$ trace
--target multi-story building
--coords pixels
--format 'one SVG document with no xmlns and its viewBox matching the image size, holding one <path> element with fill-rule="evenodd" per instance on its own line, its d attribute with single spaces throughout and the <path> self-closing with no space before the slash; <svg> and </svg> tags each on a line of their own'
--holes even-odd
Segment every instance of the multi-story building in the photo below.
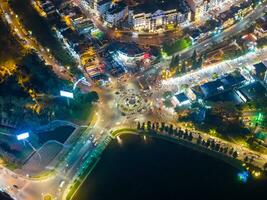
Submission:
<svg viewBox="0 0 267 200">
<path fill-rule="evenodd" d="M 219 8 L 222 4 L 226 2 L 228 0 L 186 0 L 192 11 L 194 15 L 194 20 L 196 20 L 196 21 L 202 18 L 203 17 L 205 17 L 208 12 L 215 9 Z"/>
<path fill-rule="evenodd" d="M 106 22 L 113 26 L 116 25 L 125 19 L 128 15 L 128 6 L 124 3 L 121 0 L 120 2 L 114 3 L 112 3 L 110 7 L 106 12 L 104 17 Z"/>
<path fill-rule="evenodd" d="M 267 15 L 264 16 L 257 20 L 256 27 L 254 32 L 256 33 L 259 38 L 262 38 L 267 37 Z"/>
<path fill-rule="evenodd" d="M 111 0 L 101 0 L 97 2 L 96 7 L 97 12 L 99 15 L 103 15 L 104 14 L 109 10 L 112 3 Z"/>
<path fill-rule="evenodd" d="M 178 25 L 189 21 L 191 16 L 190 9 L 185 1 L 174 0 L 174 1 L 169 0 L 163 1 L 153 0 L 149 0 L 145 3 L 132 8 L 129 12 L 129 22 L 135 30 L 140 30 L 145 29 L 154 31 L 160 28 L 165 28 L 169 24 Z"/>
</svg>

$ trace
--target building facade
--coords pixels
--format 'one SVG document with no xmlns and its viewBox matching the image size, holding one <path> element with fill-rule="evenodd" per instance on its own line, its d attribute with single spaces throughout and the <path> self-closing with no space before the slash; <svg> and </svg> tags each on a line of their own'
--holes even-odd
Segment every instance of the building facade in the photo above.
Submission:
<svg viewBox="0 0 267 200">
<path fill-rule="evenodd" d="M 112 3 L 109 9 L 106 11 L 105 16 L 105 21 L 112 26 L 114 26 L 118 24 L 125 19 L 128 15 L 128 7 L 125 3 L 121 2 L 117 2 L 119 3 Z"/>
<path fill-rule="evenodd" d="M 189 8 L 186 2 L 180 1 L 179 0 L 179 4 L 174 1 L 175 2 L 167 1 L 163 3 L 156 3 L 152 2 L 136 7 L 132 8 L 129 12 L 129 22 L 135 30 L 150 30 L 154 31 L 160 28 L 166 28 L 166 26 L 170 24 L 177 25 L 187 22 L 189 22 L 191 17 L 191 13 Z"/>
<path fill-rule="evenodd" d="M 194 15 L 194 19 L 195 21 L 199 20 L 203 17 L 205 17 L 208 12 L 215 9 L 219 8 L 222 4 L 228 1 L 229 0 L 186 0 L 192 11 Z"/>
</svg>

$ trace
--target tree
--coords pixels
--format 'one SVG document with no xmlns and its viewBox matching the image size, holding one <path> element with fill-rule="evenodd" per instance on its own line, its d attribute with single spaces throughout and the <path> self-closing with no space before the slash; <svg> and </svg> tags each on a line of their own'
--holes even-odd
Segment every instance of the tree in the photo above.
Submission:
<svg viewBox="0 0 267 200">
<path fill-rule="evenodd" d="M 176 55 L 178 56 L 172 56 L 172 58 L 170 64 L 170 70 L 173 71 L 175 70 L 176 66 L 178 66 L 180 62 L 180 55 Z"/>
<path fill-rule="evenodd" d="M 211 142 L 211 149 L 214 149 L 215 147 L 215 141 L 213 139 Z"/>
<path fill-rule="evenodd" d="M 176 127 L 175 130 L 173 132 L 174 135 L 177 135 L 178 133 L 178 129 Z"/>
<path fill-rule="evenodd" d="M 197 63 L 197 68 L 201 68 L 203 64 L 203 55 L 201 55 L 198 60 Z"/>
<path fill-rule="evenodd" d="M 237 150 L 236 152 L 235 150 L 232 156 L 235 158 L 239 157 L 238 156 Z"/>
<path fill-rule="evenodd" d="M 171 136 L 173 133 L 173 125 L 171 124 L 169 128 L 169 131 L 168 131 Z"/>
<path fill-rule="evenodd" d="M 261 48 L 267 45 L 267 38 L 265 37 L 258 39 L 257 41 L 257 45 L 260 49 Z"/>
<path fill-rule="evenodd" d="M 206 143 L 206 147 L 209 147 L 211 143 L 209 139 Z"/>
<path fill-rule="evenodd" d="M 160 129 L 159 128 L 159 124 L 160 123 L 156 122 L 156 130 Z"/>
<path fill-rule="evenodd" d="M 141 126 L 140 122 L 138 121 L 137 125 L 137 129 L 140 130 Z"/>
<path fill-rule="evenodd" d="M 172 58 L 169 66 L 172 71 L 175 67 L 176 66 L 175 61 L 175 56 L 172 56 Z"/>
<path fill-rule="evenodd" d="M 232 147 L 229 152 L 230 155 L 232 155 L 234 151 L 234 149 Z"/>
<path fill-rule="evenodd" d="M 184 61 L 181 65 L 181 73 L 185 73 L 186 71 L 186 65 Z"/>
<path fill-rule="evenodd" d="M 151 121 L 148 121 L 147 124 L 147 129 L 150 130 L 151 128 Z"/>
<path fill-rule="evenodd" d="M 145 130 L 145 123 L 143 121 L 141 128 L 141 130 Z"/>
<path fill-rule="evenodd" d="M 192 141 L 193 139 L 192 131 L 191 133 L 190 131 L 188 138 L 189 141 Z"/>
<path fill-rule="evenodd" d="M 175 66 L 180 64 L 180 55 L 179 54 L 175 56 L 174 61 L 175 62 Z"/>
<path fill-rule="evenodd" d="M 215 146 L 215 150 L 218 151 L 220 150 L 220 144 L 217 143 Z"/>
<path fill-rule="evenodd" d="M 165 128 L 165 123 L 163 122 L 161 122 L 161 126 L 160 129 L 162 132 Z"/>
<path fill-rule="evenodd" d="M 170 98 L 174 95 L 173 94 L 171 91 L 166 91 L 166 93 L 165 91 L 163 95 L 164 99 L 166 99 Z"/>
<path fill-rule="evenodd" d="M 202 139 L 201 135 L 198 135 L 197 144 L 201 144 Z"/>
<path fill-rule="evenodd" d="M 152 130 L 155 130 L 155 123 L 152 123 Z"/>
<path fill-rule="evenodd" d="M 193 69 L 197 69 L 198 64 L 197 57 L 197 53 L 195 49 L 194 51 L 191 58 L 192 60 L 192 67 Z"/>
<path fill-rule="evenodd" d="M 164 130 L 167 132 L 169 131 L 169 127 L 167 126 L 166 125 Z"/>
</svg>

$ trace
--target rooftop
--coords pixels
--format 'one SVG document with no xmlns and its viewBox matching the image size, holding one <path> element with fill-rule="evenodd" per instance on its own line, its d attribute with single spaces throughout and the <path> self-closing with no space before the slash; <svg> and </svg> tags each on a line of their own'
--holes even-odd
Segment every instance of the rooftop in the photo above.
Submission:
<svg viewBox="0 0 267 200">
<path fill-rule="evenodd" d="M 180 102 L 178 103 L 182 103 L 190 100 L 188 98 L 185 94 L 186 93 L 180 93 L 176 95 L 175 94 L 175 98 Z"/>
<path fill-rule="evenodd" d="M 157 11 L 158 10 L 166 11 L 170 10 L 175 9 L 180 12 L 184 14 L 190 11 L 188 5 L 185 0 L 147 0 L 146 2 L 137 6 L 133 8 L 135 14 L 142 13 L 153 13 Z"/>
<path fill-rule="evenodd" d="M 213 81 L 208 82 L 200 86 L 200 88 L 205 98 L 207 98 L 216 95 L 220 93 L 228 90 L 242 83 L 245 79 L 241 74 L 235 73 L 231 73 L 233 74 L 228 74 L 217 79 Z"/>
<path fill-rule="evenodd" d="M 265 72 L 267 71 L 267 66 L 262 62 L 258 63 L 253 65 L 255 70 L 255 75 L 262 80 L 263 80 L 265 76 Z"/>
<path fill-rule="evenodd" d="M 132 43 L 126 43 L 118 42 L 114 42 L 110 44 L 109 49 L 113 51 L 119 51 L 124 54 L 130 57 L 135 56 L 139 54 L 145 53 L 136 45 L 138 44 Z"/>
<path fill-rule="evenodd" d="M 111 15 L 118 13 L 125 9 L 127 6 L 124 2 L 120 1 L 120 2 L 114 4 L 108 9 L 107 13 Z"/>
</svg>

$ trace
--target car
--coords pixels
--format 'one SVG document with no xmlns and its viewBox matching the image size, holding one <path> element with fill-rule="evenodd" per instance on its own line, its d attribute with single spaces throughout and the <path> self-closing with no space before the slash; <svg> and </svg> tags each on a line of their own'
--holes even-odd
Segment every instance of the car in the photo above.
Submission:
<svg viewBox="0 0 267 200">
<path fill-rule="evenodd" d="M 65 182 L 66 181 L 61 181 L 60 186 L 59 184 L 59 188 L 62 188 L 64 186 Z"/>
</svg>

